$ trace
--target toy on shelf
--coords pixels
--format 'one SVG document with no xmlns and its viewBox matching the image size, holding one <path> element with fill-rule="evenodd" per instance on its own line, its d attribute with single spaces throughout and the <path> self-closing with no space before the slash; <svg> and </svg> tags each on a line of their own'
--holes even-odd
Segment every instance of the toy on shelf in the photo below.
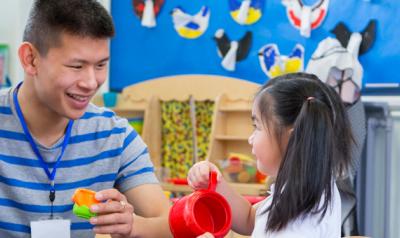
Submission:
<svg viewBox="0 0 400 238">
<path fill-rule="evenodd" d="M 92 217 L 97 216 L 97 214 L 90 211 L 90 206 L 94 204 L 100 203 L 101 202 L 95 199 L 95 193 L 97 192 L 87 189 L 83 189 L 81 188 L 76 190 L 72 198 L 72 200 L 74 203 L 73 209 L 73 213 L 80 218 L 89 219 Z"/>
<path fill-rule="evenodd" d="M 142 134 L 143 126 L 144 119 L 141 117 L 136 117 L 132 118 L 128 118 L 128 120 L 129 124 L 133 127 L 138 134 Z"/>
<path fill-rule="evenodd" d="M 115 107 L 117 103 L 118 97 L 118 93 L 114 92 L 107 92 L 103 94 L 103 98 L 104 106 L 110 108 Z"/>
<path fill-rule="evenodd" d="M 256 183 L 254 182 L 263 183 L 266 176 L 257 171 L 256 165 L 256 161 L 250 157 L 244 154 L 236 153 L 230 153 L 228 159 L 221 161 L 221 166 L 222 172 L 224 176 L 229 182 L 248 183 Z"/>
</svg>

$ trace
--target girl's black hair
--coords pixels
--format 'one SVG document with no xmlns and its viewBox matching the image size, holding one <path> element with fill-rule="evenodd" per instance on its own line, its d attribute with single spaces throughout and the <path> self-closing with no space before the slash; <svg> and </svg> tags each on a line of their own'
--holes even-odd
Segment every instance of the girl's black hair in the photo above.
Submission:
<svg viewBox="0 0 400 238">
<path fill-rule="evenodd" d="M 286 149 L 283 153 L 283 156 L 277 176 L 275 186 L 275 191 L 271 205 L 266 211 L 269 211 L 269 217 L 265 230 L 278 231 L 286 227 L 291 220 L 302 218 L 310 214 L 316 214 L 321 212 L 321 220 L 325 214 L 332 197 L 332 187 L 335 177 L 345 173 L 350 160 L 350 148 L 353 142 L 349 121 L 343 104 L 338 94 L 330 87 L 322 82 L 314 75 L 303 73 L 294 73 L 272 79 L 260 89 L 255 98 L 259 109 L 263 125 L 271 125 L 278 141 L 282 138 L 282 131 L 286 128 L 292 128 Z M 323 200 L 320 207 L 321 197 Z"/>
</svg>

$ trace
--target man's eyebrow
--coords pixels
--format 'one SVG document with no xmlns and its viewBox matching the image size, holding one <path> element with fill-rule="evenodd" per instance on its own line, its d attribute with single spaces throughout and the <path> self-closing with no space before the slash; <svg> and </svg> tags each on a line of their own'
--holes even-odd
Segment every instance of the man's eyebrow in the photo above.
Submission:
<svg viewBox="0 0 400 238">
<path fill-rule="evenodd" d="M 104 58 L 97 62 L 104 62 L 109 60 L 110 58 L 111 57 L 108 57 Z"/>
<path fill-rule="evenodd" d="M 82 59 L 74 58 L 70 60 L 70 62 L 74 62 L 86 64 L 86 63 L 90 63 L 89 61 Z M 111 57 L 106 57 L 96 62 L 97 63 L 101 63 L 109 60 L 110 58 Z"/>
</svg>

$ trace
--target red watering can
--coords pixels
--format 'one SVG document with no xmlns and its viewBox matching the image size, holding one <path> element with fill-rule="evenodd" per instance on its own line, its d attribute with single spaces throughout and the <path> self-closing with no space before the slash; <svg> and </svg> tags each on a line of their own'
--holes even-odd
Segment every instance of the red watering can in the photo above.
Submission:
<svg viewBox="0 0 400 238">
<path fill-rule="evenodd" d="M 199 190 L 178 200 L 172 207 L 170 212 L 169 219 L 170 228 L 175 238 L 194 238 L 207 232 L 211 233 L 217 238 L 222 238 L 229 232 L 231 225 L 231 209 L 227 201 L 219 194 L 215 192 L 217 181 L 217 173 L 213 170 L 210 174 L 209 184 L 209 188 Z"/>
</svg>

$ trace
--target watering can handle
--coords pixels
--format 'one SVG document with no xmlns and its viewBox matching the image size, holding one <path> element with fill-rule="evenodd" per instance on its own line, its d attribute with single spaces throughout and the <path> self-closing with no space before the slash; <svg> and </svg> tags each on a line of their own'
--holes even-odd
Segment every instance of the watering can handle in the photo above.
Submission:
<svg viewBox="0 0 400 238">
<path fill-rule="evenodd" d="M 211 171 L 209 175 L 209 183 L 208 190 L 210 191 L 214 191 L 216 190 L 217 182 L 217 172 L 215 171 Z"/>
</svg>

